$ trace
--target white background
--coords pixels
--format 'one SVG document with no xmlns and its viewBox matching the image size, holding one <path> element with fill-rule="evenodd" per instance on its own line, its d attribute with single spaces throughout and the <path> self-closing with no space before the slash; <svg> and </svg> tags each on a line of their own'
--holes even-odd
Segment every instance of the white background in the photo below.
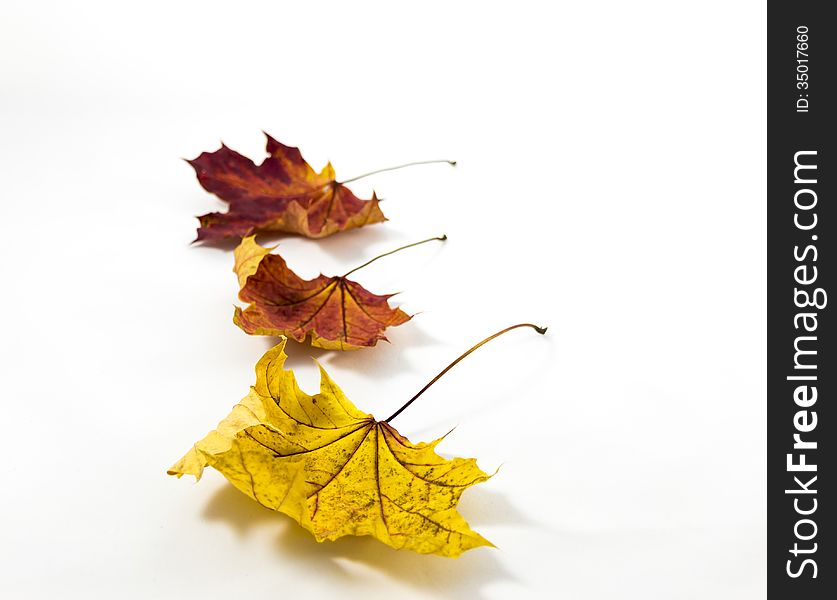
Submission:
<svg viewBox="0 0 837 600">
<path fill-rule="evenodd" d="M 0 12 L 0 209 L 3 493 L 0 497 L 0 595 L 6 598 L 526 598 L 751 599 L 765 594 L 765 13 L 761 2 L 415 3 L 212 2 L 78 3 L 4 1 Z M 397 552 L 366 538 L 318 544 L 287 518 L 259 507 L 211 471 L 199 484 L 166 476 L 164 471 L 228 412 L 254 381 L 253 366 L 272 340 L 246 336 L 230 322 L 237 290 L 230 247 L 191 247 L 197 215 L 224 207 L 200 188 L 186 159 L 218 148 L 219 140 L 260 161 L 264 142 L 261 129 L 300 149 L 316 169 L 332 159 L 340 179 L 413 159 L 454 158 L 459 167 L 429 166 L 378 175 L 351 186 L 360 195 L 378 191 L 390 222 L 319 241 L 279 237 L 281 254 L 304 276 L 339 273 L 395 246 L 445 232 L 451 239 L 389 257 L 355 274 L 375 293 L 398 291 L 403 309 L 420 314 L 375 349 L 342 354 L 294 346 L 289 360 L 306 390 L 316 390 L 315 355 L 360 408 L 384 418 L 472 342 L 522 319 L 547 324 L 547 337 L 520 329 L 483 348 L 442 380 L 393 423 L 416 442 L 457 427 L 440 449 L 448 455 L 474 456 L 497 477 L 465 493 L 460 510 L 499 549 L 476 549 L 455 560 Z"/>
</svg>

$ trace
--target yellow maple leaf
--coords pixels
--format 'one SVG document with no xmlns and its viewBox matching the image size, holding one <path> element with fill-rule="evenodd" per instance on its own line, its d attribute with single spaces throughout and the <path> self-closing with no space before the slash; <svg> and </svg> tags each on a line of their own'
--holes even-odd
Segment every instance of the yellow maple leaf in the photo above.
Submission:
<svg viewBox="0 0 837 600">
<path fill-rule="evenodd" d="M 348 535 L 369 535 L 395 548 L 454 557 L 469 549 L 493 544 L 471 529 L 456 508 L 464 489 L 490 478 L 477 465 L 475 459 L 443 459 L 434 451 L 441 438 L 432 442 L 413 444 L 385 421 L 378 421 L 355 407 L 320 366 L 320 392 L 312 397 L 300 390 L 292 371 L 284 369 L 286 338 L 266 353 L 256 366 L 256 383 L 249 393 L 218 426 L 167 471 L 178 477 L 188 473 L 199 479 L 207 464 L 220 471 L 235 487 L 263 505 L 294 518 L 319 541 L 332 540 Z"/>
</svg>

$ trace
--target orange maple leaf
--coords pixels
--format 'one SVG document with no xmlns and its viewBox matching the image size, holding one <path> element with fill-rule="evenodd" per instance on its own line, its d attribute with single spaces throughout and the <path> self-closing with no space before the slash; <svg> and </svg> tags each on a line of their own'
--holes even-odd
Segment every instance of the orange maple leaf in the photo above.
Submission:
<svg viewBox="0 0 837 600">
<path fill-rule="evenodd" d="M 244 310 L 236 306 L 233 321 L 245 332 L 255 335 L 288 336 L 302 343 L 308 336 L 312 346 L 328 349 L 348 350 L 374 346 L 380 340 L 387 341 L 384 333 L 387 327 L 401 325 L 412 317 L 399 309 L 390 307 L 388 301 L 394 294 L 376 295 L 346 276 L 380 258 L 406 248 L 433 240 L 445 240 L 446 236 L 426 240 L 397 249 L 375 258 L 341 276 L 328 277 L 322 274 L 311 280 L 302 279 L 289 268 L 283 258 L 258 245 L 253 236 L 247 236 L 235 250 L 235 270 L 241 287 L 239 298 L 251 305 Z"/>
</svg>

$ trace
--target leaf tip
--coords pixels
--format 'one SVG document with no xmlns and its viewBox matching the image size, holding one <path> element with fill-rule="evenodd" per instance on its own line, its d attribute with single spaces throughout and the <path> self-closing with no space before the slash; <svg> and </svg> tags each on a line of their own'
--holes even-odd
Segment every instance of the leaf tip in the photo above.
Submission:
<svg viewBox="0 0 837 600">
<path fill-rule="evenodd" d="M 184 475 L 189 474 L 193 475 L 195 478 L 195 483 L 199 482 L 202 476 L 202 472 L 187 473 L 183 471 L 179 470 L 173 467 L 167 470 L 166 474 L 170 476 L 174 476 L 178 479 L 181 479 Z"/>
<path fill-rule="evenodd" d="M 457 425 L 455 425 L 448 431 L 443 435 L 433 442 L 434 446 L 439 443 L 443 441 L 448 436 L 458 427 L 458 423 Z"/>
</svg>

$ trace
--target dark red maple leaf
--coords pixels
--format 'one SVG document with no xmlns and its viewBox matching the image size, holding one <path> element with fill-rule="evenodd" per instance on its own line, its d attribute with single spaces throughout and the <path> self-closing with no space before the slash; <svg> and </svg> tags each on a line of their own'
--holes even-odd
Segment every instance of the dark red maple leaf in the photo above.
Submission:
<svg viewBox="0 0 837 600">
<path fill-rule="evenodd" d="M 295 233 L 311 238 L 322 238 L 338 232 L 386 220 L 380 209 L 374 192 L 371 200 L 361 200 L 344 185 L 336 180 L 333 166 L 329 163 L 317 174 L 303 158 L 298 148 L 286 146 L 265 133 L 267 140 L 266 150 L 269 155 L 260 165 L 222 144 L 220 149 L 211 153 L 204 152 L 194 160 L 187 161 L 195 169 L 199 182 L 204 188 L 229 204 L 229 212 L 202 214 L 196 241 L 213 241 L 233 237 L 242 237 L 258 231 L 279 231 Z"/>
</svg>

